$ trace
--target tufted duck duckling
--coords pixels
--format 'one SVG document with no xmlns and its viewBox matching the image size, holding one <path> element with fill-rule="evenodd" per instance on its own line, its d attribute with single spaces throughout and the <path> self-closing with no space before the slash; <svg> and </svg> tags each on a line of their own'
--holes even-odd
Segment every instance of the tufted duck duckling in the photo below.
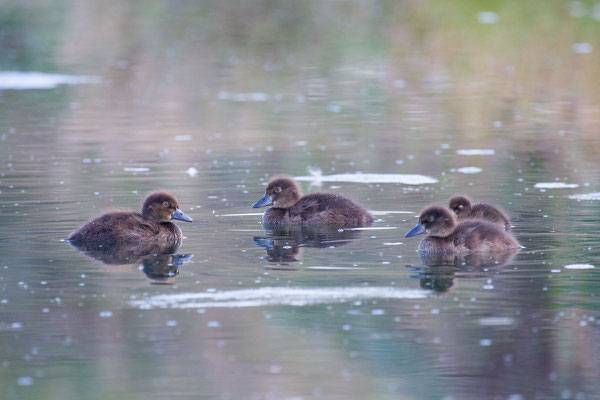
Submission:
<svg viewBox="0 0 600 400">
<path fill-rule="evenodd" d="M 266 194 L 252 206 L 256 208 L 266 206 L 273 206 L 264 212 L 262 219 L 263 226 L 270 227 L 291 224 L 304 224 L 316 226 L 349 227 L 369 226 L 375 220 L 366 210 L 338 194 L 317 192 L 303 196 L 297 184 L 291 179 L 287 177 L 275 177 L 270 180 L 266 188 Z"/>
<path fill-rule="evenodd" d="M 449 210 L 441 206 L 429 206 L 420 213 L 417 225 L 404 236 L 409 237 L 427 232 L 428 236 L 420 242 L 418 248 L 418 252 L 433 252 L 462 254 L 470 252 L 502 252 L 513 251 L 519 248 L 519 243 L 509 234 L 504 231 L 497 225 L 484 220 L 471 219 L 457 222 L 455 215 Z"/>
<path fill-rule="evenodd" d="M 507 231 L 510 231 L 510 222 L 507 216 L 499 209 L 491 205 L 484 203 L 477 203 L 473 204 L 466 196 L 458 195 L 451 198 L 449 202 L 449 206 L 454 212 L 459 220 L 474 219 L 483 219 L 499 225 Z"/>
<path fill-rule="evenodd" d="M 68 240 L 75 243 L 96 243 L 111 244 L 144 242 L 151 241 L 166 244 L 180 245 L 182 237 L 181 229 L 170 221 L 174 219 L 189 222 L 194 221 L 180 210 L 176 199 L 171 194 L 164 192 L 156 192 L 149 195 L 144 201 L 141 214 L 136 212 L 126 211 L 113 211 L 94 219 L 72 233 Z"/>
</svg>

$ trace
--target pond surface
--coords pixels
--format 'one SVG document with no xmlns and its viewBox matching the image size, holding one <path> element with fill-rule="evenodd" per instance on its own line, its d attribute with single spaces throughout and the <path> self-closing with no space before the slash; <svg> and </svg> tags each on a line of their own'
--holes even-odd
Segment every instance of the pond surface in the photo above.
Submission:
<svg viewBox="0 0 600 400">
<path fill-rule="evenodd" d="M 597 3 L 551 1 L 541 10 L 535 1 L 492 3 L 482 9 L 478 2 L 325 2 L 260 1 L 233 5 L 217 1 L 200 4 L 159 0 L 129 3 L 81 2 L 7 2 L 0 11 L 0 256 L 0 385 L 3 399 L 399 399 L 600 399 L 600 111 L 600 16 Z M 420 237 L 404 238 L 420 209 L 432 202 L 444 204 L 456 193 L 501 206 L 512 217 L 514 234 L 523 247 L 516 255 L 489 259 L 430 260 L 416 253 Z M 141 255 L 127 248 L 108 251 L 78 251 L 65 240 L 72 230 L 110 209 L 139 209 L 146 194 L 154 190 L 170 190 L 194 223 L 178 223 L 186 238 L 175 254 Z M 379 220 L 367 230 L 264 232 L 252 204 L 263 195 L 268 176 L 283 173 L 297 178 L 305 192 L 325 190 L 345 195 L 373 211 Z"/>
</svg>

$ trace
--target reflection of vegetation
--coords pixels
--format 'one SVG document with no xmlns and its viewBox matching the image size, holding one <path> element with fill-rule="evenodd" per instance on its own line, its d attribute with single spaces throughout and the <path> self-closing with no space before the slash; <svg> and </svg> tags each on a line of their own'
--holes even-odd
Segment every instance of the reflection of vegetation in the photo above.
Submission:
<svg viewBox="0 0 600 400">
<path fill-rule="evenodd" d="M 56 70 L 56 52 L 61 26 L 63 22 L 64 12 L 60 3 L 56 2 L 38 2 L 34 4 L 30 2 L 7 1 L 0 8 L 0 70 L 39 70 L 50 72 Z"/>
</svg>

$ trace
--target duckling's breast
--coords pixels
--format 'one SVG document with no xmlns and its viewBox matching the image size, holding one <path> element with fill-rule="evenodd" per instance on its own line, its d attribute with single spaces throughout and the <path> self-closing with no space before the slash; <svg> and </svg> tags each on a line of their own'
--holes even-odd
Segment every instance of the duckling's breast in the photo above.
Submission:
<svg viewBox="0 0 600 400">
<path fill-rule="evenodd" d="M 272 207 L 265 210 L 261 222 L 263 227 L 269 229 L 285 225 L 290 223 L 288 211 L 287 209 L 280 208 L 276 208 Z"/>
</svg>

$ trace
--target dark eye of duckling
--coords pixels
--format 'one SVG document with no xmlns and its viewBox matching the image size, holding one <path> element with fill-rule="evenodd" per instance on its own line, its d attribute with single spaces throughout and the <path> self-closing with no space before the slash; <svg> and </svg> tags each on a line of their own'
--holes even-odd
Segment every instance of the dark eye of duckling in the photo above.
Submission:
<svg viewBox="0 0 600 400">
<path fill-rule="evenodd" d="M 278 193 L 282 191 L 282 188 L 278 186 L 274 188 L 274 193 Z"/>
<path fill-rule="evenodd" d="M 163 206 L 168 208 L 170 205 L 171 204 L 167 201 L 164 201 L 162 204 Z"/>
</svg>

